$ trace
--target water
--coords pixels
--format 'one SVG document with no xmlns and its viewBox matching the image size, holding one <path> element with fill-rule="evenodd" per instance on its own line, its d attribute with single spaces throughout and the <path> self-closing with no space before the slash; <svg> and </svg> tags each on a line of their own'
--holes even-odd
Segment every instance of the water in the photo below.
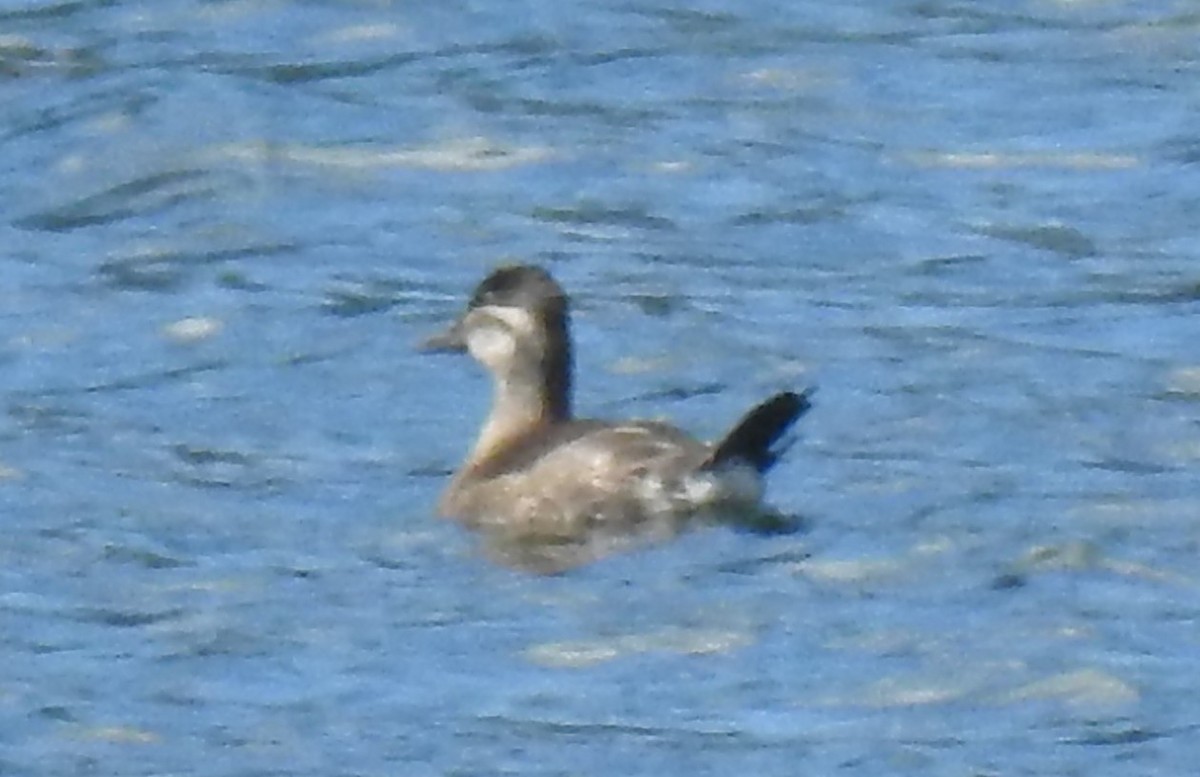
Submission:
<svg viewBox="0 0 1200 777">
<path fill-rule="evenodd" d="M 0 774 L 376 775 L 407 774 L 1187 774 L 1197 763 L 1200 329 L 1195 211 L 1200 203 L 1200 22 L 1190 3 L 1176 2 L 631 3 L 9 2 L 0 5 L 0 247 L 0 510 Z M 450 317 L 487 267 L 512 258 L 549 265 L 576 298 L 581 407 L 601 416 L 665 416 L 710 437 L 770 390 L 813 383 L 821 387 L 803 439 L 772 479 L 770 500 L 809 519 L 806 533 L 769 539 L 716 529 L 550 579 L 525 575 L 482 560 L 462 531 L 432 518 L 432 504 L 484 412 L 486 382 L 469 364 L 418 355 L 411 346 Z"/>
</svg>

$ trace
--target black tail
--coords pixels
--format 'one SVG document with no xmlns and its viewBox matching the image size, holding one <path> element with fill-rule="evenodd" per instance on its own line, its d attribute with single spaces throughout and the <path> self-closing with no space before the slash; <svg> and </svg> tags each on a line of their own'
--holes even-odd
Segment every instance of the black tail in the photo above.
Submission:
<svg viewBox="0 0 1200 777">
<path fill-rule="evenodd" d="M 782 392 L 771 397 L 748 412 L 722 440 L 718 442 L 704 464 L 703 468 L 715 468 L 734 461 L 749 462 L 760 473 L 767 471 L 776 462 L 787 446 L 777 445 L 793 424 L 811 408 L 811 397 L 814 389 L 809 388 L 800 393 Z"/>
</svg>

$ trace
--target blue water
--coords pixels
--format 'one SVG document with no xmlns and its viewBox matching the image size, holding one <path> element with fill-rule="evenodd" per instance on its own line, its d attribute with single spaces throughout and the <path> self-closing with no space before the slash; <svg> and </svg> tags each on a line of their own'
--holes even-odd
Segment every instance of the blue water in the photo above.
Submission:
<svg viewBox="0 0 1200 777">
<path fill-rule="evenodd" d="M 1200 758 L 1200 346 L 1200 18 L 1190 2 L 673 2 L 555 2 L 11 1 L 0 4 L 0 715 L 0 775 L 790 774 L 1189 775 Z M 432 517 L 435 500 L 486 411 L 487 381 L 470 363 L 418 355 L 412 345 L 452 317 L 487 268 L 514 259 L 548 265 L 575 297 L 581 409 L 592 415 L 667 417 L 709 438 L 770 391 L 816 383 L 818 402 L 791 457 L 772 474 L 770 501 L 807 519 L 804 533 L 768 538 L 715 529 L 548 579 L 491 564 L 461 529 Z"/>
</svg>

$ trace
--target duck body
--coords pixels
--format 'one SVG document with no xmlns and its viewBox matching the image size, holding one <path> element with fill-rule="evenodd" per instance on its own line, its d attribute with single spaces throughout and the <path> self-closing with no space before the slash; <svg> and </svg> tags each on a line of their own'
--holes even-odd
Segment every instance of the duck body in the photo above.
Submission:
<svg viewBox="0 0 1200 777">
<path fill-rule="evenodd" d="M 498 268 L 478 286 L 463 316 L 445 332 L 427 341 L 427 350 L 468 352 L 488 369 L 493 379 L 493 406 L 472 450 L 439 500 L 439 513 L 479 531 L 503 561 L 538 571 L 554 573 L 628 546 L 672 537 L 694 523 L 761 511 L 763 475 L 780 456 L 782 438 L 795 421 L 810 408 L 809 393 L 780 392 L 749 412 L 716 444 L 703 443 L 671 425 L 655 421 L 609 422 L 574 418 L 571 409 L 572 362 L 566 295 L 545 269 L 523 265 Z"/>
</svg>

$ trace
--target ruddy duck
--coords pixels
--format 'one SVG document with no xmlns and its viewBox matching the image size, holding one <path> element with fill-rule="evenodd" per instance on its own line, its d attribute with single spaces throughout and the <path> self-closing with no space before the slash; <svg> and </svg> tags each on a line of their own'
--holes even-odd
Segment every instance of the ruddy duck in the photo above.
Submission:
<svg viewBox="0 0 1200 777">
<path fill-rule="evenodd" d="M 610 422 L 574 419 L 571 406 L 572 361 L 567 295 L 547 271 L 537 266 L 503 266 L 479 283 L 463 315 L 446 331 L 427 340 L 426 351 L 468 352 L 490 371 L 495 385 L 491 410 L 473 448 L 441 497 L 439 512 L 479 531 L 502 561 L 541 572 L 557 572 L 631 545 L 674 536 L 689 525 L 705 519 L 761 514 L 762 476 L 782 454 L 784 433 L 810 408 L 810 391 L 778 393 L 748 412 L 723 438 L 712 444 L 700 442 L 669 424 L 652 421 Z"/>
</svg>

